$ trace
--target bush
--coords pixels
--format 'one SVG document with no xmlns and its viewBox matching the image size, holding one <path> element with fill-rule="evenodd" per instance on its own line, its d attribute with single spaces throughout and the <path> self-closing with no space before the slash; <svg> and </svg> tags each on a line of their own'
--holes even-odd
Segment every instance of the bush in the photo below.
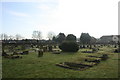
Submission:
<svg viewBox="0 0 120 80">
<path fill-rule="evenodd" d="M 77 52 L 79 49 L 79 47 L 77 43 L 75 42 L 70 41 L 66 41 L 62 43 L 59 45 L 59 47 L 60 49 L 65 52 Z"/>
</svg>

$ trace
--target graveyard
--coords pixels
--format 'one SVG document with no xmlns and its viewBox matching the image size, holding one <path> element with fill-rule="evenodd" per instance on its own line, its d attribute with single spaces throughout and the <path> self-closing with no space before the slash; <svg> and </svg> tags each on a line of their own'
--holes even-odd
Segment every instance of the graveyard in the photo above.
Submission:
<svg viewBox="0 0 120 80">
<path fill-rule="evenodd" d="M 27 80 L 30 79 L 34 80 L 34 79 L 38 80 L 45 79 L 75 79 L 99 79 L 119 79 L 120 75 L 119 71 L 120 57 L 120 35 L 119 20 L 120 16 L 118 15 L 120 11 L 119 0 L 1 0 L 0 3 L 1 17 L 0 40 L 0 79 L 5 80 L 23 79 Z"/>
<path fill-rule="evenodd" d="M 112 45 L 104 45 L 96 44 L 96 46 L 92 46 L 93 48 L 86 47 L 82 48 L 80 47 L 77 52 L 69 52 L 65 51 L 65 52 L 60 49 L 58 45 L 47 45 L 43 46 L 34 44 L 32 46 L 28 44 L 16 45 L 9 45 L 7 44 L 3 47 L 4 49 L 2 53 L 2 78 L 118 78 L 118 63 L 120 59 L 118 56 L 119 52 L 114 51 L 116 50 L 120 47 L 117 45 L 118 46 Z"/>
</svg>

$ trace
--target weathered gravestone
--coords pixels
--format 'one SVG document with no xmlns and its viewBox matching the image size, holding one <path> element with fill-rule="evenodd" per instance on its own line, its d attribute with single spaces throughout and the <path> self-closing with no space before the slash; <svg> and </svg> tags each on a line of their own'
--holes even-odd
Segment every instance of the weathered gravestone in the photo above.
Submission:
<svg viewBox="0 0 120 80">
<path fill-rule="evenodd" d="M 48 50 L 47 51 L 47 46 L 43 46 L 43 52 L 47 52 Z"/>
<path fill-rule="evenodd" d="M 52 52 L 52 46 L 48 46 L 49 52 Z"/>
<path fill-rule="evenodd" d="M 55 46 L 54 44 L 54 48 L 57 48 L 56 44 Z"/>
<path fill-rule="evenodd" d="M 42 57 L 43 55 L 43 50 L 38 50 L 38 57 Z"/>
<path fill-rule="evenodd" d="M 28 51 L 23 51 L 23 54 L 28 54 L 30 52 Z"/>
</svg>

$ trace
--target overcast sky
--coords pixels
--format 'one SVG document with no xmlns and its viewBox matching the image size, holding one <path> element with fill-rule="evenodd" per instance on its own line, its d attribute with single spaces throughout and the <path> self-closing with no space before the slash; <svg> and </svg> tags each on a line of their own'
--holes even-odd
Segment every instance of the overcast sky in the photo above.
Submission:
<svg viewBox="0 0 120 80">
<path fill-rule="evenodd" d="M 103 35 L 117 35 L 118 33 L 118 1 L 120 0 L 38 0 L 18 0 L 1 0 L 0 7 L 2 14 L 0 12 L 0 19 L 3 19 L 0 21 L 1 27 L 0 33 L 5 33 L 9 35 L 21 34 L 23 36 L 27 38 L 31 38 L 32 36 L 32 32 L 35 30 L 40 30 L 44 39 L 47 37 L 47 33 L 51 31 L 55 33 L 56 35 L 61 32 L 65 33 L 66 35 L 69 34 L 73 34 L 77 36 L 79 38 L 82 32 L 88 33 L 92 36 L 93 36 L 97 38 L 101 37 Z"/>
</svg>

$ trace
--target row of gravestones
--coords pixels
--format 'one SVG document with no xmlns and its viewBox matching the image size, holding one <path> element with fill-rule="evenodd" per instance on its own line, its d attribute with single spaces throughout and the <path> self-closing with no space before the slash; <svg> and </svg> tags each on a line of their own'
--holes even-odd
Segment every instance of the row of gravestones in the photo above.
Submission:
<svg viewBox="0 0 120 80">
<path fill-rule="evenodd" d="M 43 56 L 43 52 L 48 52 L 46 51 L 52 52 L 53 50 L 52 51 L 53 47 L 56 48 L 56 46 L 39 46 L 39 49 L 35 51 L 39 52 L 38 53 L 38 57 L 42 57 Z M 9 55 L 5 52 L 4 51 L 3 49 L 2 56 L 4 56 L 6 58 L 13 58 L 11 59 L 15 58 L 13 57 L 18 58 L 20 57 L 18 56 L 20 53 L 22 55 L 27 54 L 30 52 L 28 51 L 19 52 L 19 53 L 13 50 L 13 54 L 11 55 Z M 12 55 L 18 55 L 17 56 L 18 57 L 14 56 Z M 28 47 L 30 48 L 30 46 L 27 46 Z M 38 49 L 38 46 L 34 46 L 37 47 Z M 25 48 L 26 49 L 26 45 Z"/>
<path fill-rule="evenodd" d="M 57 52 L 52 49 L 54 48 L 52 47 L 57 48 L 56 46 L 41 46 L 43 47 L 39 47 L 38 53 L 38 57 L 42 57 L 43 56 L 43 52 L 49 52 L 47 51 L 52 52 L 54 52 L 52 53 L 58 54 L 58 50 Z M 60 53 L 60 52 L 59 51 L 59 53 Z"/>
<path fill-rule="evenodd" d="M 18 58 L 22 58 L 23 57 L 15 54 L 19 54 L 14 52 L 13 51 L 13 55 L 12 53 L 11 55 L 6 53 L 6 51 L 5 53 L 3 49 L 2 54 L 2 56 L 5 58 L 14 59 Z M 27 52 L 23 52 L 23 54 L 27 54 Z"/>
<path fill-rule="evenodd" d="M 4 51 L 3 49 L 2 56 L 5 58 L 14 59 L 21 58 L 23 57 L 19 55 L 24 55 L 29 54 L 29 51 L 24 51 L 19 53 L 17 52 L 12 52 L 14 53 L 10 55 L 5 52 Z M 42 50 L 38 50 L 38 57 L 42 57 L 43 55 L 43 51 Z"/>
<path fill-rule="evenodd" d="M 101 48 L 105 45 L 80 45 L 79 47 L 80 49 L 84 48 L 88 48 L 91 49 L 95 47 L 95 48 L 99 47 L 97 48 Z"/>
<path fill-rule="evenodd" d="M 92 51 L 86 51 L 88 50 L 84 51 L 80 51 L 83 53 L 94 53 L 98 52 L 99 48 L 92 48 Z"/>
<path fill-rule="evenodd" d="M 88 48 L 97 47 L 101 48 L 105 46 L 110 47 L 117 48 L 119 46 L 117 45 L 110 45 L 98 44 L 100 45 L 97 44 L 95 45 L 80 45 L 79 48 Z"/>
<path fill-rule="evenodd" d="M 23 57 L 19 55 L 22 55 L 29 54 L 29 51 L 26 51 L 24 50 L 30 47 L 27 45 L 7 45 L 3 48 L 2 52 L 2 56 L 5 58 L 14 59 L 18 58 L 22 58 Z M 6 46 L 9 51 L 8 53 L 7 52 L 6 50 L 5 52 L 5 48 Z M 8 54 L 10 52 L 12 52 L 12 54 Z M 21 51 L 22 49 L 22 52 L 19 52 L 17 51 Z M 22 48 L 19 48 L 20 47 Z"/>
<path fill-rule="evenodd" d="M 31 49 L 30 48 L 30 46 L 22 45 L 6 45 L 3 50 L 7 51 L 6 50 L 8 51 L 6 52 L 12 52 L 16 51 L 17 52 L 21 50 Z"/>
<path fill-rule="evenodd" d="M 91 45 L 80 45 L 79 48 L 81 49 L 85 48 L 89 48 L 93 50 L 91 51 L 86 51 L 88 50 L 84 51 L 81 52 L 85 53 L 93 53 L 98 51 L 100 47 L 101 48 L 106 46 L 107 47 L 118 48 L 114 50 L 114 53 L 120 53 L 120 49 L 119 45 L 108 45 L 110 44 L 106 45 L 102 44 L 100 45 L 92 45 L 92 49 L 90 46 Z"/>
<path fill-rule="evenodd" d="M 35 45 L 31 47 L 35 50 L 34 51 L 38 53 L 38 57 L 42 57 L 44 52 L 52 52 L 54 47 L 55 48 L 57 47 L 55 46 L 49 45 L 43 46 Z"/>
<path fill-rule="evenodd" d="M 54 47 L 55 49 L 56 47 L 57 46 L 48 45 L 50 46 L 47 45 L 45 46 L 34 46 L 33 49 L 34 47 L 36 51 L 36 48 L 41 50 L 42 48 L 43 52 L 52 52 Z"/>
</svg>

